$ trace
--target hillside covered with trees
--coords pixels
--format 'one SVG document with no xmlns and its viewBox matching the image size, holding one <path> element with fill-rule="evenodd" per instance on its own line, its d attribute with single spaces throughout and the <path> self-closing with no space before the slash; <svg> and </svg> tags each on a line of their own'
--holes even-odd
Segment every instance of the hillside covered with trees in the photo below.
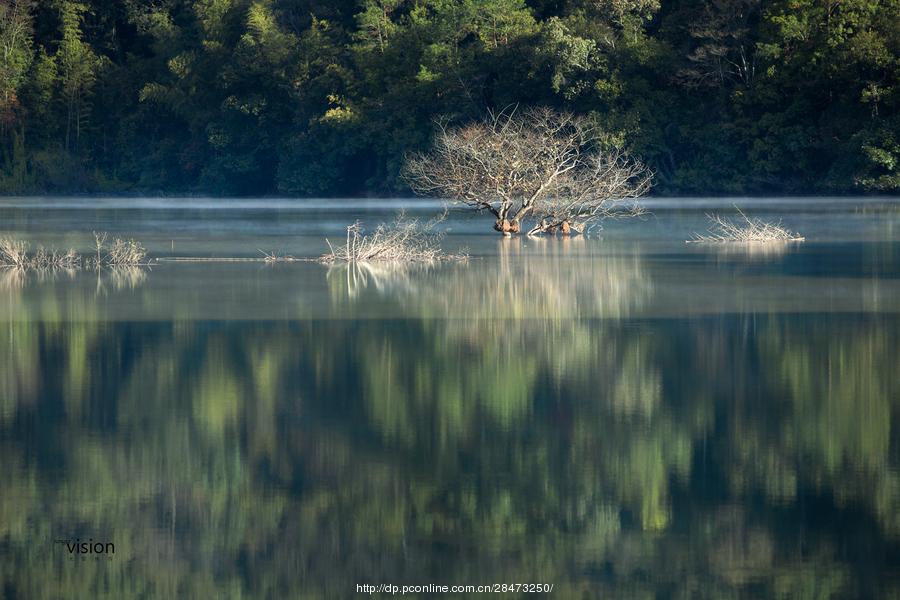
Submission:
<svg viewBox="0 0 900 600">
<path fill-rule="evenodd" d="M 399 174 L 406 153 L 429 147 L 436 117 L 460 124 L 509 106 L 549 106 L 588 116 L 654 169 L 656 194 L 896 193 L 900 185 L 900 0 L 210 0 L 0 0 L 0 194 L 85 192 L 325 195 L 329 196 L 407 193 Z"/>
</svg>

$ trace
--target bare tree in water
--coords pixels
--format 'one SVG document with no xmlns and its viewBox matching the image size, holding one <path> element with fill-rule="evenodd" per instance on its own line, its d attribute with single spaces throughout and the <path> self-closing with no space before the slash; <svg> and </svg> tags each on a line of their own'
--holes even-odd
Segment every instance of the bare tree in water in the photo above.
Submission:
<svg viewBox="0 0 900 600">
<path fill-rule="evenodd" d="M 542 107 L 521 111 L 515 110 L 489 115 L 485 121 L 456 128 L 441 127 L 431 152 L 409 156 L 402 174 L 415 193 L 449 198 L 495 216 L 494 229 L 504 233 L 519 233 L 531 222 L 530 233 L 583 231 L 592 221 L 611 216 L 630 216 L 641 212 L 636 200 L 651 188 L 651 173 L 641 162 L 630 157 L 623 149 L 601 144 L 601 134 L 584 118 Z"/>
</svg>

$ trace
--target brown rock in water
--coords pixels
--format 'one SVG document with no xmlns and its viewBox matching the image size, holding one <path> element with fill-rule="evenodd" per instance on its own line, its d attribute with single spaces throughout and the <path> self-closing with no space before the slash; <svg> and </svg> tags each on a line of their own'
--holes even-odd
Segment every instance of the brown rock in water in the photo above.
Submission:
<svg viewBox="0 0 900 600">
<path fill-rule="evenodd" d="M 571 230 L 571 228 L 568 222 L 569 221 L 563 221 L 561 225 L 560 226 L 560 232 L 564 235 L 569 235 Z"/>
</svg>

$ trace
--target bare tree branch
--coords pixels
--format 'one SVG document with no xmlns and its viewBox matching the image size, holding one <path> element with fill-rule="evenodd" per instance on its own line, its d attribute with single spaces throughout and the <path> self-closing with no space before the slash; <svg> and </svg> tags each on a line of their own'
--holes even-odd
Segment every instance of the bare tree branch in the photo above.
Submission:
<svg viewBox="0 0 900 600">
<path fill-rule="evenodd" d="M 494 228 L 504 233 L 519 233 L 526 218 L 537 222 L 528 233 L 582 231 L 591 221 L 615 215 L 633 215 L 641 212 L 635 200 L 650 189 L 652 174 L 641 162 L 633 159 L 621 148 L 601 149 L 600 135 L 586 118 L 546 108 L 536 108 L 520 111 L 514 107 L 497 113 L 489 112 L 485 121 L 451 129 L 441 122 L 434 147 L 430 153 L 409 155 L 402 176 L 416 193 L 449 198 L 478 210 L 489 211 L 495 218 Z"/>
</svg>

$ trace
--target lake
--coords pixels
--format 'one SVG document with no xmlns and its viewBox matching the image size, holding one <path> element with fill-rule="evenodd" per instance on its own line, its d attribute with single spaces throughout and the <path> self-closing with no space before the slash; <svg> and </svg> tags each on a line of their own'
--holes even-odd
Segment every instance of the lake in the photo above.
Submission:
<svg viewBox="0 0 900 600">
<path fill-rule="evenodd" d="M 42 272 L 0 271 L 0 586 L 4 598 L 334 598 L 359 596 L 358 586 L 553 584 L 551 595 L 560 598 L 899 597 L 900 588 L 900 201 L 881 198 L 647 199 L 648 216 L 608 221 L 588 238 L 500 238 L 487 217 L 453 209 L 441 226 L 447 251 L 466 250 L 469 260 L 424 267 L 328 267 L 312 262 L 157 262 L 145 268 Z M 154 257 L 262 257 L 262 252 L 316 258 L 357 219 L 370 227 L 403 211 L 425 220 L 442 210 L 439 202 L 410 200 L 281 200 L 0 198 L 0 235 L 89 252 L 94 230 L 140 240 Z M 706 213 L 734 214 L 735 203 L 753 216 L 777 220 L 806 237 L 806 242 L 769 246 L 684 244 L 692 233 L 706 230 Z"/>
</svg>

